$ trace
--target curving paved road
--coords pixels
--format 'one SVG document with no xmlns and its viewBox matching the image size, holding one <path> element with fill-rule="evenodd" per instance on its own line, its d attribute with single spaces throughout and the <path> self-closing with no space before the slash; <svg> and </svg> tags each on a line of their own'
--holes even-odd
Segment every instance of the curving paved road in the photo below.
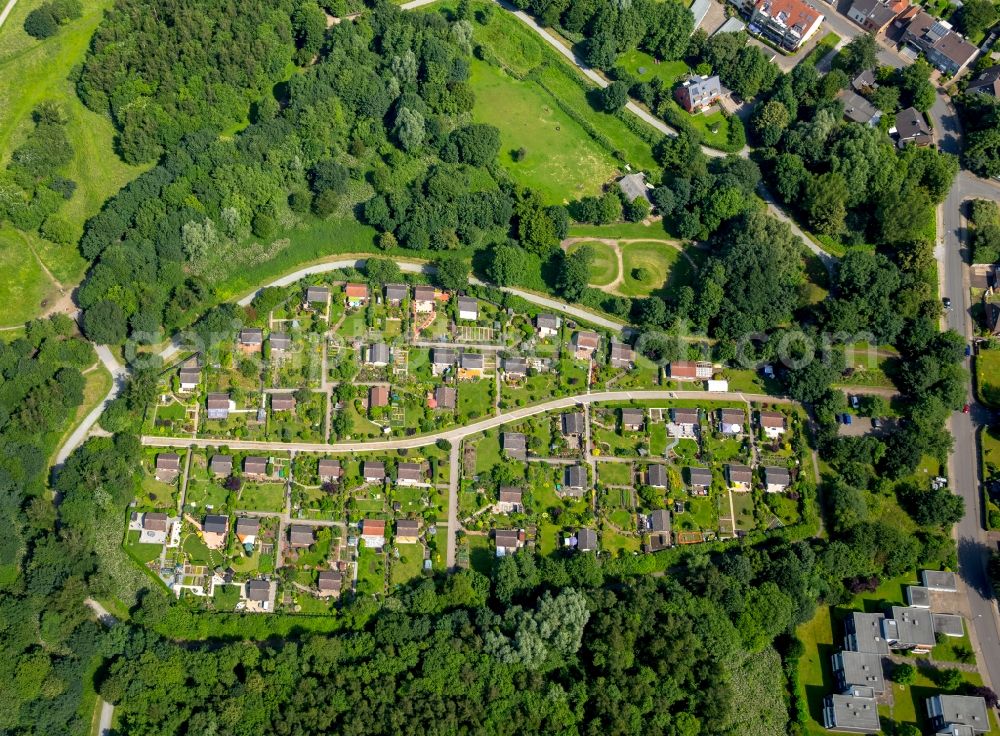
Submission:
<svg viewBox="0 0 1000 736">
<path fill-rule="evenodd" d="M 505 424 L 550 411 L 586 405 L 598 402 L 684 399 L 702 399 L 708 401 L 764 402 L 790 404 L 795 403 L 792 399 L 764 394 L 748 394 L 737 392 L 724 392 L 648 390 L 604 391 L 557 398 L 543 403 L 517 409 L 470 424 L 427 435 L 366 442 L 320 443 L 292 443 L 246 440 L 176 437 L 142 436 L 142 444 L 154 447 L 217 447 L 223 444 L 231 449 L 246 450 L 256 449 L 278 451 L 332 452 L 380 451 L 426 447 L 441 439 L 455 443 L 470 435 L 496 428 Z"/>
<path fill-rule="evenodd" d="M 85 441 L 90 431 L 98 421 L 105 408 L 113 399 L 117 397 L 124 386 L 128 372 L 116 359 L 108 347 L 103 345 L 96 345 L 95 349 L 99 358 L 112 376 L 112 387 L 101 403 L 94 408 L 73 431 L 56 454 L 54 466 L 58 467 L 62 465 L 73 451 Z"/>
</svg>

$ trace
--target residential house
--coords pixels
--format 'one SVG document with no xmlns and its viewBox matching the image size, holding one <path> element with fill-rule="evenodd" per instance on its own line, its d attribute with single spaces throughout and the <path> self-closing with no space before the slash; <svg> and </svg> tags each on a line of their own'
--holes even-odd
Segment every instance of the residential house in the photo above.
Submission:
<svg viewBox="0 0 1000 736">
<path fill-rule="evenodd" d="M 260 519 L 255 517 L 239 517 L 236 522 L 235 533 L 240 543 L 246 545 L 254 545 L 260 533 Z"/>
<path fill-rule="evenodd" d="M 681 434 L 686 435 L 694 435 L 695 427 L 699 425 L 699 410 L 696 408 L 671 408 L 670 413 L 672 424 L 677 426 Z"/>
<path fill-rule="evenodd" d="M 786 421 L 783 413 L 775 411 L 759 411 L 758 418 L 759 425 L 767 438 L 774 440 L 780 437 L 786 430 Z"/>
<path fill-rule="evenodd" d="M 978 53 L 978 49 L 953 30 L 951 25 L 946 21 L 935 18 L 921 9 L 910 20 L 903 32 L 902 41 L 924 55 L 931 64 L 944 73 L 955 76 L 965 69 Z"/>
<path fill-rule="evenodd" d="M 929 609 L 931 606 L 931 597 L 930 590 L 923 586 L 908 585 L 906 589 L 907 603 L 912 607 Z"/>
<path fill-rule="evenodd" d="M 992 96 L 996 98 L 1000 98 L 1000 64 L 986 69 L 973 79 L 969 83 L 966 89 L 966 94 L 983 94 Z"/>
<path fill-rule="evenodd" d="M 367 304 L 369 300 L 369 289 L 367 284 L 361 283 L 348 283 L 345 287 L 346 302 L 348 307 L 354 309 L 359 308 Z"/>
<path fill-rule="evenodd" d="M 460 320 L 474 321 L 478 320 L 478 300 L 472 297 L 460 296 L 457 298 L 458 316 Z"/>
<path fill-rule="evenodd" d="M 906 650 L 912 650 L 918 653 L 927 652 L 935 645 L 936 641 L 934 629 L 930 611 L 923 608 L 892 606 L 892 618 L 885 618 L 882 622 L 882 628 L 883 636 L 891 649 Z"/>
<path fill-rule="evenodd" d="M 844 104 L 844 119 L 871 127 L 876 127 L 881 119 L 883 113 L 863 97 L 852 91 L 844 89 L 837 93 L 837 99 Z"/>
<path fill-rule="evenodd" d="M 271 406 L 272 412 L 279 412 L 294 411 L 296 407 L 296 399 L 291 393 L 284 393 L 282 394 L 271 394 Z"/>
<path fill-rule="evenodd" d="M 434 398 L 438 409 L 455 409 L 457 404 L 457 392 L 455 388 L 443 386 L 438 386 L 434 392 Z"/>
<path fill-rule="evenodd" d="M 408 295 L 408 287 L 403 284 L 387 284 L 385 287 L 385 298 L 387 305 L 395 307 L 399 307 Z"/>
<path fill-rule="evenodd" d="M 712 483 L 712 471 L 708 468 L 689 466 L 687 470 L 688 474 L 690 491 L 693 495 L 707 495 Z"/>
<path fill-rule="evenodd" d="M 682 381 L 705 380 L 711 379 L 713 374 L 713 368 L 711 363 L 690 361 L 676 361 L 669 364 L 669 375 L 671 379 Z"/>
<path fill-rule="evenodd" d="M 385 367 L 389 364 L 391 356 L 390 349 L 388 345 L 384 343 L 376 343 L 369 346 L 367 350 L 366 361 L 367 364 L 375 367 Z"/>
<path fill-rule="evenodd" d="M 436 304 L 436 292 L 434 288 L 430 286 L 415 286 L 413 303 L 415 312 L 419 314 L 425 314 L 434 311 Z"/>
<path fill-rule="evenodd" d="M 268 581 L 261 579 L 248 580 L 244 585 L 244 598 L 252 603 L 261 604 L 261 608 L 267 609 L 270 598 L 270 590 L 271 586 Z"/>
<path fill-rule="evenodd" d="M 744 411 L 740 409 L 720 409 L 719 416 L 718 431 L 725 435 L 732 436 L 738 436 L 743 433 L 745 417 Z"/>
<path fill-rule="evenodd" d="M 883 0 L 854 0 L 847 13 L 849 17 L 865 30 L 876 35 L 883 33 L 896 17 L 909 6 L 908 0 L 897 0 L 893 2 L 887 2 Z"/>
<path fill-rule="evenodd" d="M 866 69 L 857 74 L 851 81 L 852 89 L 860 94 L 869 94 L 878 89 L 878 84 L 875 78 L 873 69 Z"/>
<path fill-rule="evenodd" d="M 166 513 L 158 512 L 147 512 L 142 515 L 141 528 L 139 538 L 139 542 L 147 544 L 165 544 L 169 536 L 170 522 L 169 518 Z"/>
<path fill-rule="evenodd" d="M 250 476 L 256 476 L 261 477 L 267 475 L 267 458 L 256 456 L 246 456 L 243 462 L 243 474 Z"/>
<path fill-rule="evenodd" d="M 238 340 L 240 349 L 244 352 L 250 353 L 259 351 L 263 343 L 263 330 L 259 328 L 245 328 L 239 331 Z"/>
<path fill-rule="evenodd" d="M 752 482 L 752 470 L 749 466 L 734 464 L 727 464 L 725 469 L 728 486 L 731 490 L 738 492 L 746 492 L 750 490 Z"/>
<path fill-rule="evenodd" d="M 599 348 L 601 343 L 601 339 L 599 334 L 595 332 L 585 331 L 576 331 L 571 340 L 571 346 L 577 360 L 588 360 L 592 359 Z"/>
<path fill-rule="evenodd" d="M 414 486 L 424 482 L 424 468 L 421 463 L 405 462 L 400 462 L 397 467 L 397 473 L 396 484 L 402 486 Z"/>
<path fill-rule="evenodd" d="M 496 557 L 502 557 L 508 555 L 515 554 L 524 544 L 525 536 L 522 531 L 513 529 L 507 530 L 498 529 L 494 531 L 494 536 L 496 547 Z"/>
<path fill-rule="evenodd" d="M 636 355 L 632 347 L 627 344 L 612 341 L 610 348 L 610 356 L 609 361 L 611 366 L 617 368 L 630 369 L 634 367 Z"/>
<path fill-rule="evenodd" d="M 511 379 L 521 379 L 525 377 L 527 372 L 527 360 L 523 357 L 507 357 L 503 359 L 503 371 L 506 378 Z"/>
<path fill-rule="evenodd" d="M 652 464 L 647 467 L 646 480 L 649 487 L 666 489 L 668 485 L 668 479 L 666 470 L 664 466 L 660 464 Z"/>
<path fill-rule="evenodd" d="M 292 524 L 289 528 L 289 546 L 294 549 L 307 548 L 315 543 L 315 535 L 312 527 L 306 525 L 296 524 Z"/>
<path fill-rule="evenodd" d="M 561 318 L 557 316 L 549 314 L 539 314 L 536 318 L 536 327 L 540 337 L 545 338 L 554 337 L 558 335 L 561 324 Z"/>
<path fill-rule="evenodd" d="M 179 376 L 179 388 L 181 392 L 188 392 L 196 390 L 200 382 L 200 369 L 196 366 L 185 366 L 180 369 Z"/>
<path fill-rule="evenodd" d="M 752 34 L 762 36 L 786 50 L 795 51 L 818 31 L 824 19 L 824 15 L 805 0 L 756 0 L 749 11 L 748 20 L 748 28 Z"/>
<path fill-rule="evenodd" d="M 669 511 L 662 509 L 657 509 L 650 514 L 648 518 L 649 540 L 646 549 L 647 552 L 654 552 L 672 546 L 671 520 Z"/>
<path fill-rule="evenodd" d="M 644 413 L 642 409 L 623 408 L 621 411 L 621 417 L 622 429 L 628 431 L 640 431 L 644 424 Z"/>
<path fill-rule="evenodd" d="M 921 574 L 924 586 L 933 591 L 948 592 L 952 593 L 957 592 L 957 578 L 954 572 L 945 571 L 923 570 Z"/>
<path fill-rule="evenodd" d="M 330 291 L 328 287 L 320 286 L 308 286 L 306 290 L 305 299 L 305 305 L 308 306 L 319 304 L 324 306 L 328 303 L 330 295 Z"/>
<path fill-rule="evenodd" d="M 380 482 L 384 481 L 386 477 L 385 466 L 384 462 L 380 461 L 375 461 L 365 460 L 363 464 L 362 472 L 365 482 Z"/>
<path fill-rule="evenodd" d="M 479 353 L 463 352 L 461 356 L 459 368 L 459 378 L 466 379 L 474 379 L 482 377 L 485 363 L 483 354 Z"/>
<path fill-rule="evenodd" d="M 597 535 L 594 530 L 587 528 L 582 528 L 577 531 L 576 537 L 577 541 L 576 549 L 581 552 L 599 551 Z"/>
<path fill-rule="evenodd" d="M 581 465 L 572 465 L 565 468 L 563 475 L 563 490 L 570 492 L 581 492 L 588 487 L 588 482 L 586 469 Z"/>
<path fill-rule="evenodd" d="M 419 520 L 404 519 L 396 520 L 396 525 L 395 542 L 402 544 L 415 544 L 419 542 L 420 528 Z"/>
<path fill-rule="evenodd" d="M 961 695 L 939 694 L 926 699 L 926 712 L 933 728 L 939 731 L 955 726 L 964 726 L 973 733 L 988 733 L 991 729 L 986 702 L 983 697 Z M 961 733 L 960 731 L 952 730 L 944 733 Z"/>
<path fill-rule="evenodd" d="M 369 548 L 382 549 L 385 544 L 385 520 L 377 519 L 364 519 L 361 524 L 361 538 Z"/>
<path fill-rule="evenodd" d="M 324 570 L 319 572 L 317 580 L 317 589 L 320 596 L 326 597 L 339 595 L 341 591 L 343 580 L 343 576 L 341 572 L 336 570 Z"/>
<path fill-rule="evenodd" d="M 644 172 L 637 172 L 623 176 L 617 183 L 622 194 L 631 202 L 640 197 L 650 201 L 649 188 L 646 182 L 646 178 Z"/>
<path fill-rule="evenodd" d="M 224 420 L 228 418 L 230 407 L 230 398 L 228 393 L 208 393 L 206 404 L 207 408 L 207 418 L 211 420 Z"/>
<path fill-rule="evenodd" d="M 342 475 L 343 471 L 340 461 L 326 458 L 321 458 L 318 462 L 318 476 L 321 483 L 332 482 L 339 480 Z"/>
<path fill-rule="evenodd" d="M 855 611 L 844 620 L 845 629 L 844 648 L 850 651 L 880 655 L 889 655 L 889 645 L 883 635 L 883 623 L 886 617 L 881 613 L 867 613 Z"/>
<path fill-rule="evenodd" d="M 522 499 L 523 497 L 523 491 L 521 488 L 512 486 L 501 486 L 499 489 L 499 500 L 494 506 L 497 513 L 520 513 L 523 509 Z"/>
<path fill-rule="evenodd" d="M 581 412 L 575 412 L 571 413 L 565 413 L 561 415 L 561 428 L 563 436 L 580 436 L 584 434 L 585 430 L 585 415 Z"/>
<path fill-rule="evenodd" d="M 932 621 L 935 633 L 955 638 L 961 638 L 966 634 L 965 629 L 964 620 L 962 616 L 954 614 L 948 614 L 932 613 Z"/>
<path fill-rule="evenodd" d="M 389 402 L 389 390 L 387 386 L 381 385 L 376 386 L 371 386 L 369 390 L 368 405 L 368 409 L 388 406 Z"/>
<path fill-rule="evenodd" d="M 791 478 L 789 469 L 780 467 L 768 466 L 764 468 L 765 489 L 769 493 L 781 493 L 787 490 L 791 484 Z"/>
<path fill-rule="evenodd" d="M 178 454 L 170 452 L 168 453 L 161 453 L 156 456 L 155 465 L 155 472 L 154 476 L 156 480 L 166 483 L 173 483 L 177 478 L 180 472 L 180 458 Z"/>
<path fill-rule="evenodd" d="M 225 546 L 228 529 L 229 517 L 224 515 L 207 515 L 202 524 L 202 530 L 204 542 L 209 549 L 220 549 Z"/>
<path fill-rule="evenodd" d="M 214 454 L 211 459 L 209 465 L 210 472 L 216 477 L 228 476 L 232 474 L 233 466 L 233 457 L 228 455 Z"/>
<path fill-rule="evenodd" d="M 272 353 L 283 353 L 292 350 L 292 340 L 290 334 L 283 332 L 271 332 L 268 341 Z"/>
<path fill-rule="evenodd" d="M 526 437 L 523 433 L 513 432 L 504 432 L 501 436 L 501 442 L 504 453 L 509 459 L 518 460 L 525 460 L 527 455 Z"/>
<path fill-rule="evenodd" d="M 853 688 L 846 694 L 828 694 L 823 702 L 823 724 L 828 730 L 851 732 L 866 734 L 879 733 L 881 729 L 878 711 L 878 704 L 871 689 L 861 688 Z"/>
<path fill-rule="evenodd" d="M 894 129 L 889 132 L 895 134 L 898 147 L 902 148 L 907 145 L 926 146 L 930 145 L 933 141 L 931 130 L 923 116 L 916 108 L 911 107 L 896 113 Z"/>
<path fill-rule="evenodd" d="M 458 362 L 458 354 L 454 349 L 446 348 L 440 348 L 434 347 L 431 352 L 432 371 L 434 375 L 439 375 L 453 367 Z"/>
<path fill-rule="evenodd" d="M 693 75 L 684 81 L 675 91 L 675 97 L 680 105 L 690 113 L 703 112 L 715 104 L 722 96 L 722 88 L 719 75 L 705 76 Z"/>
<path fill-rule="evenodd" d="M 856 652 L 848 650 L 835 653 L 831 658 L 832 668 L 839 689 L 842 693 L 852 687 L 870 687 L 877 696 L 885 693 L 885 682 L 883 674 L 882 659 L 880 655 L 873 653 Z"/>
</svg>

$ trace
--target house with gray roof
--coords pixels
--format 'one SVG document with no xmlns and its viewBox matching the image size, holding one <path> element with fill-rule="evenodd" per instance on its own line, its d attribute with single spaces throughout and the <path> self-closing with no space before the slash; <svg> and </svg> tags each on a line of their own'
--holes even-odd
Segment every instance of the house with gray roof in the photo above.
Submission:
<svg viewBox="0 0 1000 736">
<path fill-rule="evenodd" d="M 870 653 L 855 652 L 848 650 L 833 654 L 831 658 L 833 673 L 842 692 L 853 686 L 870 687 L 877 696 L 885 692 L 885 683 L 883 672 L 881 655 Z"/>
<path fill-rule="evenodd" d="M 523 533 L 515 529 L 510 529 L 504 530 L 498 529 L 494 531 L 494 536 L 496 547 L 496 556 L 501 557 L 515 553 L 524 545 L 524 537 Z"/>
<path fill-rule="evenodd" d="M 265 475 L 267 470 L 267 458 L 256 456 L 248 456 L 244 458 L 243 467 L 243 472 L 248 475 Z"/>
<path fill-rule="evenodd" d="M 319 593 L 326 596 L 339 594 L 342 588 L 343 576 L 340 571 L 332 570 L 324 570 L 319 572 L 317 580 L 317 588 Z"/>
<path fill-rule="evenodd" d="M 636 357 L 635 352 L 632 347 L 624 343 L 611 341 L 609 361 L 611 366 L 616 368 L 631 369 L 634 365 Z"/>
<path fill-rule="evenodd" d="M 690 488 L 693 495 L 706 495 L 711 486 L 712 480 L 712 471 L 708 468 L 689 466 L 687 469 Z"/>
<path fill-rule="evenodd" d="M 780 493 L 786 491 L 791 484 L 791 475 L 787 468 L 768 466 L 764 467 L 764 476 L 765 488 L 768 493 Z"/>
<path fill-rule="evenodd" d="M 236 520 L 235 532 L 237 537 L 242 544 L 254 544 L 260 532 L 260 519 L 256 517 L 241 517 Z"/>
<path fill-rule="evenodd" d="M 397 485 L 406 486 L 411 486 L 416 485 L 424 481 L 424 469 L 422 463 L 404 462 L 400 462 L 397 466 L 397 477 L 396 481 Z"/>
<path fill-rule="evenodd" d="M 701 76 L 693 75 L 681 83 L 675 91 L 675 97 L 678 103 L 690 113 L 696 113 L 704 111 L 716 103 L 723 94 L 723 89 L 718 75 Z"/>
<path fill-rule="evenodd" d="M 933 141 L 931 130 L 924 117 L 916 108 L 911 107 L 900 111 L 896 116 L 894 129 L 890 133 L 894 132 L 896 137 L 898 147 L 902 148 L 907 145 L 926 146 L 930 145 Z"/>
<path fill-rule="evenodd" d="M 879 707 L 872 691 L 864 688 L 852 688 L 850 692 L 845 694 L 829 694 L 823 701 L 823 726 L 830 730 L 867 734 L 878 733 L 881 729 L 877 707 Z"/>
<path fill-rule="evenodd" d="M 230 407 L 230 398 L 228 393 L 209 393 L 206 401 L 207 413 L 207 418 L 211 420 L 223 420 L 228 418 Z"/>
<path fill-rule="evenodd" d="M 509 459 L 518 460 L 525 460 L 527 452 L 526 439 L 524 433 L 512 432 L 504 432 L 501 436 L 501 442 L 504 453 Z"/>
<path fill-rule="evenodd" d="M 229 455 L 214 454 L 211 459 L 209 465 L 210 472 L 216 476 L 227 476 L 231 474 L 233 469 L 233 457 Z"/>
<path fill-rule="evenodd" d="M 451 387 L 440 386 L 435 389 L 434 396 L 437 408 L 455 409 L 457 402 L 457 393 L 456 389 Z"/>
<path fill-rule="evenodd" d="M 400 306 L 402 302 L 408 295 L 408 287 L 403 284 L 387 284 L 385 287 L 385 301 L 391 306 Z"/>
<path fill-rule="evenodd" d="M 922 10 L 915 14 L 905 28 L 902 39 L 903 43 L 923 53 L 930 63 L 944 73 L 956 76 L 978 55 L 978 48 L 956 32 L 948 22 L 934 17 Z"/>
<path fill-rule="evenodd" d="M 644 413 L 642 409 L 624 408 L 621 411 L 622 428 L 627 431 L 637 431 L 641 430 L 644 424 Z"/>
<path fill-rule="evenodd" d="M 588 487 L 587 473 L 585 468 L 580 465 L 572 465 L 565 468 L 563 476 L 563 481 L 564 489 L 581 491 Z"/>
<path fill-rule="evenodd" d="M 324 458 L 318 460 L 318 476 L 321 482 L 329 482 L 337 480 L 342 476 L 343 470 L 339 460 Z"/>
<path fill-rule="evenodd" d="M 635 172 L 622 177 L 618 182 L 619 189 L 630 203 L 641 196 L 650 202 L 650 197 L 646 182 L 646 175 L 642 172 Z"/>
<path fill-rule="evenodd" d="M 664 466 L 660 464 L 650 464 L 647 469 L 647 485 L 654 488 L 666 488 L 668 484 L 667 474 Z"/>
<path fill-rule="evenodd" d="M 889 651 L 889 646 L 883 635 L 882 627 L 885 617 L 883 613 L 869 613 L 854 611 L 844 621 L 845 629 L 844 648 L 855 652 L 888 655 Z"/>
<path fill-rule="evenodd" d="M 576 534 L 577 542 L 576 547 L 578 551 L 583 552 L 598 551 L 598 542 L 596 532 L 588 528 L 580 528 Z"/>
<path fill-rule="evenodd" d="M 244 586 L 244 597 L 248 600 L 260 603 L 265 603 L 269 601 L 270 593 L 270 582 L 260 579 L 256 579 L 247 581 Z"/>
<path fill-rule="evenodd" d="M 965 629 L 964 620 L 962 616 L 955 614 L 947 614 L 931 613 L 932 621 L 935 633 L 950 637 L 959 638 L 965 635 Z"/>
<path fill-rule="evenodd" d="M 736 464 L 729 464 L 725 466 L 726 477 L 728 482 L 729 488 L 734 491 L 741 492 L 749 491 L 752 483 L 752 470 L 749 466 Z"/>
<path fill-rule="evenodd" d="M 384 343 L 375 343 L 368 347 L 366 358 L 366 364 L 377 367 L 384 367 L 388 365 L 390 361 L 390 349 L 388 345 Z"/>
<path fill-rule="evenodd" d="M 932 591 L 951 592 L 957 592 L 957 578 L 955 572 L 945 571 L 923 570 L 921 573 L 923 583 L 925 587 Z"/>
<path fill-rule="evenodd" d="M 294 411 L 296 407 L 296 400 L 293 395 L 289 393 L 283 394 L 271 394 L 271 408 L 273 412 L 284 411 Z"/>
<path fill-rule="evenodd" d="M 882 622 L 882 632 L 891 649 L 906 650 L 912 650 L 918 653 L 928 651 L 936 644 L 935 632 L 930 611 L 924 608 L 892 606 L 892 618 L 885 618 Z"/>
<path fill-rule="evenodd" d="M 366 482 L 381 482 L 386 478 L 385 465 L 383 461 L 374 461 L 366 460 L 363 464 L 363 477 Z"/>
<path fill-rule="evenodd" d="M 201 371 L 196 365 L 192 366 L 186 366 L 181 368 L 179 374 L 179 387 L 181 392 L 187 392 L 195 390 L 200 382 Z"/>
<path fill-rule="evenodd" d="M 523 508 L 522 500 L 523 498 L 523 491 L 521 488 L 512 486 L 501 486 L 499 489 L 499 498 L 495 506 L 496 513 L 515 513 L 520 512 Z"/>
<path fill-rule="evenodd" d="M 305 299 L 306 305 L 319 304 L 325 305 L 329 299 L 330 291 L 328 287 L 320 286 L 307 286 Z"/>
<path fill-rule="evenodd" d="M 985 94 L 996 98 L 1000 98 L 1000 64 L 986 69 L 968 83 L 966 94 Z"/>
<path fill-rule="evenodd" d="M 876 127 L 881 119 L 883 113 L 864 98 L 852 91 L 844 89 L 837 94 L 837 99 L 844 105 L 844 118 L 849 121 L 865 125 L 869 127 Z"/>
<path fill-rule="evenodd" d="M 474 298 L 465 296 L 461 296 L 457 298 L 458 314 L 458 318 L 462 320 L 473 321 L 478 320 L 478 300 Z"/>
<path fill-rule="evenodd" d="M 907 600 L 910 606 L 930 609 L 930 592 L 925 586 L 919 586 L 909 585 L 906 589 Z"/>
<path fill-rule="evenodd" d="M 975 696 L 939 694 L 927 699 L 926 704 L 926 709 L 929 720 L 935 729 L 942 730 L 952 726 L 964 726 L 970 729 L 975 733 L 988 733 L 991 729 L 985 698 Z"/>
<path fill-rule="evenodd" d="M 456 350 L 448 348 L 432 348 L 431 354 L 432 370 L 435 376 L 456 365 L 458 358 L 458 354 Z"/>
<path fill-rule="evenodd" d="M 157 454 L 155 462 L 155 479 L 165 483 L 171 483 L 176 480 L 180 472 L 180 458 L 177 453 L 169 452 Z"/>
<path fill-rule="evenodd" d="M 286 352 L 292 349 L 292 340 L 290 335 L 285 332 L 272 332 L 269 337 L 269 344 L 272 352 Z"/>
<path fill-rule="evenodd" d="M 536 318 L 536 327 L 540 337 L 544 338 L 556 336 L 561 326 L 561 318 L 551 314 L 539 314 Z"/>
<path fill-rule="evenodd" d="M 293 548 L 305 548 L 310 546 L 315 543 L 315 535 L 312 527 L 306 525 L 292 524 L 289 528 L 289 545 Z"/>
<path fill-rule="evenodd" d="M 737 436 L 742 434 L 744 429 L 745 415 L 744 411 L 740 409 L 721 409 L 719 412 L 719 419 L 718 430 L 723 434 L 730 436 Z"/>
<path fill-rule="evenodd" d="M 672 546 L 671 520 L 669 511 L 662 509 L 657 509 L 650 514 L 647 521 L 649 530 L 649 540 L 646 546 L 646 552 L 655 552 Z"/>
<path fill-rule="evenodd" d="M 527 362 L 524 357 L 516 356 L 504 358 L 502 363 L 504 375 L 509 378 L 522 378 L 526 376 L 527 370 Z"/>
<path fill-rule="evenodd" d="M 263 343 L 263 330 L 260 328 L 245 328 L 239 331 L 239 344 L 245 348 L 259 348 Z"/>
<path fill-rule="evenodd" d="M 561 415 L 562 434 L 566 436 L 577 435 L 582 435 L 585 431 L 585 418 L 583 412 L 574 412 L 570 413 L 565 413 Z"/>
</svg>

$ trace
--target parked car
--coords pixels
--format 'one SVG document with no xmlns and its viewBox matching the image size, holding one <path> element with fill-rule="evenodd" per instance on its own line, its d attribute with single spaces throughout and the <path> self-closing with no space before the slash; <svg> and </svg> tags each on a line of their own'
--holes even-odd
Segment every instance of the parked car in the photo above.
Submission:
<svg viewBox="0 0 1000 736">
<path fill-rule="evenodd" d="M 852 395 L 850 398 L 850 403 L 853 409 L 858 409 L 860 405 L 859 398 L 857 395 Z"/>
<path fill-rule="evenodd" d="M 943 305 L 946 310 L 950 310 L 952 307 L 952 302 L 950 298 L 951 297 L 943 297 L 942 301 Z"/>
<path fill-rule="evenodd" d="M 851 425 L 852 423 L 852 417 L 849 413 L 845 413 L 844 416 L 844 424 L 847 425 Z"/>
<path fill-rule="evenodd" d="M 972 350 L 971 345 L 966 345 L 965 350 L 965 356 L 967 357 L 971 356 L 972 352 Z"/>
<path fill-rule="evenodd" d="M 872 427 L 876 429 L 880 428 L 882 424 L 881 420 L 877 418 L 872 418 L 871 423 L 872 423 Z"/>
<path fill-rule="evenodd" d="M 962 410 L 964 414 L 969 414 L 970 412 L 970 404 L 966 403 L 963 407 L 963 410 Z"/>
</svg>

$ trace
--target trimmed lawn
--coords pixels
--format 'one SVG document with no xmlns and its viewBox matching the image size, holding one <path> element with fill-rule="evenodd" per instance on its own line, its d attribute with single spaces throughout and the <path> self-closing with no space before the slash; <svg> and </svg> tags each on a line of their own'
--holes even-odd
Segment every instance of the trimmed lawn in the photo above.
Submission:
<svg viewBox="0 0 1000 736">
<path fill-rule="evenodd" d="M 190 564 L 195 565 L 205 565 L 212 567 L 222 563 L 224 557 L 221 551 L 209 549 L 202 539 L 195 533 L 192 532 L 187 535 L 182 544 L 182 549 L 187 556 Z"/>
<path fill-rule="evenodd" d="M 610 462 L 602 462 L 597 465 L 598 473 L 598 481 L 606 485 L 627 486 L 632 485 L 632 463 Z"/>
<path fill-rule="evenodd" d="M 384 593 L 385 587 L 385 564 L 383 556 L 368 548 L 360 548 L 358 558 L 358 571 L 357 590 L 359 594 Z"/>
<path fill-rule="evenodd" d="M 667 87 L 672 87 L 688 70 L 687 64 L 682 61 L 663 62 L 659 63 L 650 55 L 635 49 L 619 55 L 616 63 L 630 72 L 637 81 L 652 82 L 655 78 L 663 81 Z"/>
<path fill-rule="evenodd" d="M 827 606 L 821 606 L 817 611 L 813 619 L 797 628 L 797 636 L 804 646 L 804 655 L 799 659 L 798 678 L 808 703 L 810 719 L 809 734 L 820 734 L 827 733 L 820 725 L 822 721 L 823 698 L 835 690 L 835 683 L 830 664 L 830 657 L 840 647 L 835 647 L 831 609 Z"/>
<path fill-rule="evenodd" d="M 162 545 L 141 543 L 138 540 L 141 532 L 132 530 L 128 532 L 126 547 L 128 554 L 141 563 L 145 564 L 159 558 L 162 550 Z"/>
<path fill-rule="evenodd" d="M 500 446 L 499 433 L 495 432 L 491 432 L 476 442 L 475 448 L 476 454 L 476 473 L 481 474 L 489 472 L 491 468 L 500 463 L 501 459 L 501 450 Z"/>
<path fill-rule="evenodd" d="M 224 611 L 233 611 L 240 600 L 241 596 L 241 586 L 237 585 L 217 585 L 214 589 L 214 593 L 212 599 L 213 604 L 216 609 Z"/>
<path fill-rule="evenodd" d="M 623 282 L 619 290 L 626 296 L 646 296 L 663 288 L 666 284 L 673 265 L 681 258 L 681 253 L 665 243 L 626 243 L 621 246 L 623 262 Z"/>
<path fill-rule="evenodd" d="M 495 552 L 491 541 L 487 535 L 467 535 L 466 539 L 469 549 L 469 559 L 471 568 L 486 575 L 491 574 L 495 561 Z M 542 534 L 541 527 L 539 533 Z"/>
<path fill-rule="evenodd" d="M 616 280 L 619 272 L 617 255 L 613 247 L 600 241 L 589 241 L 572 244 L 567 250 L 571 253 L 585 246 L 592 248 L 594 256 L 590 266 L 589 279 L 590 285 L 597 287 L 608 286 Z"/>
<path fill-rule="evenodd" d="M 476 121 L 496 125 L 500 129 L 501 143 L 500 162 L 517 182 L 540 192 L 546 203 L 559 203 L 588 195 L 599 195 L 603 184 L 613 179 L 619 169 L 612 155 L 589 136 L 584 128 L 560 108 L 556 100 L 535 82 L 515 79 L 498 67 L 472 59 L 470 85 L 477 96 L 472 115 Z M 526 152 L 522 160 L 515 160 L 513 153 L 523 148 Z"/>
<path fill-rule="evenodd" d="M 668 443 L 666 426 L 658 422 L 648 424 L 650 456 L 663 456 L 665 452 Z"/>
<path fill-rule="evenodd" d="M 458 388 L 458 410 L 460 418 L 475 419 L 487 417 L 493 414 L 493 408 L 491 394 L 492 379 L 481 379 L 470 381 L 463 381 Z"/>
<path fill-rule="evenodd" d="M 990 350 L 980 350 L 975 359 L 976 385 L 978 396 L 981 402 L 993 408 L 1000 408 L 1000 348 Z"/>
<path fill-rule="evenodd" d="M 4 275 L 0 282 L 0 301 L 4 306 L 1 326 L 9 326 L 20 325 L 36 316 L 43 308 L 43 302 L 48 302 L 58 297 L 58 290 L 42 269 L 38 261 L 29 250 L 29 236 L 15 230 L 5 222 L 0 230 L 0 268 Z"/>
<path fill-rule="evenodd" d="M 584 224 L 571 224 L 568 230 L 568 237 L 626 239 L 666 239 L 667 235 L 661 222 L 657 222 L 646 225 L 642 223 L 622 222 L 602 225 Z"/>
<path fill-rule="evenodd" d="M 285 488 L 283 483 L 251 483 L 245 485 L 241 491 L 237 503 L 238 509 L 253 511 L 274 511 L 279 512 L 284 510 L 284 502 Z"/>
<path fill-rule="evenodd" d="M 393 585 L 405 583 L 421 574 L 423 563 L 423 547 L 419 544 L 396 544 L 400 557 L 391 559 L 390 577 Z"/>
</svg>

